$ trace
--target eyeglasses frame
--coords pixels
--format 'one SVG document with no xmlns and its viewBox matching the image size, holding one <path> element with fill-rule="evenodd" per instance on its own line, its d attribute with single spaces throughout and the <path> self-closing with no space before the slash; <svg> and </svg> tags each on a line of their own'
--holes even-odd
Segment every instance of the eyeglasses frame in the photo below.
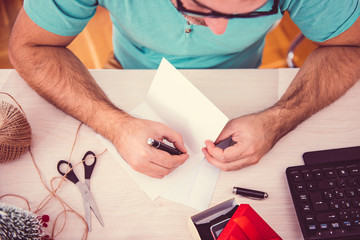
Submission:
<svg viewBox="0 0 360 240">
<path fill-rule="evenodd" d="M 279 12 L 278 5 L 279 7 L 279 0 L 274 0 L 274 2 L 271 10 L 269 11 L 256 11 L 243 14 L 227 14 L 215 11 L 216 10 L 211 10 L 211 12 L 205 13 L 187 9 L 182 4 L 181 0 L 177 0 L 177 5 L 176 7 L 178 11 L 186 15 L 197 17 L 201 17 L 222 18 L 230 19 L 237 18 L 252 18 L 256 17 L 265 16 L 276 14 Z"/>
</svg>

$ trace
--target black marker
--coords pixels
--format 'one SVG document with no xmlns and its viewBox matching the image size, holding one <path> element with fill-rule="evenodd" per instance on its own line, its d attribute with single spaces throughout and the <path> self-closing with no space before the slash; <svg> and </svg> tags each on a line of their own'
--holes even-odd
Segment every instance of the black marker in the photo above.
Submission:
<svg viewBox="0 0 360 240">
<path fill-rule="evenodd" d="M 268 197 L 268 195 L 267 193 L 255 190 L 248 189 L 236 187 L 233 187 L 233 193 L 239 195 L 246 197 L 254 198 L 259 199 L 264 199 Z"/>
<path fill-rule="evenodd" d="M 165 143 L 155 140 L 151 138 L 149 138 L 147 142 L 150 145 L 156 148 L 167 152 L 172 155 L 181 155 L 182 153 L 182 152 L 173 147 L 170 146 L 165 144 Z"/>
</svg>

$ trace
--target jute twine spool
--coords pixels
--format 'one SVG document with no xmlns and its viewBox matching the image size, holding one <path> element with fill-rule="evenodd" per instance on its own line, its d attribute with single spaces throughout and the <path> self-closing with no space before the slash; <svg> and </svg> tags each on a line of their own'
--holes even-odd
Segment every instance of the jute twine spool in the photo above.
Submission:
<svg viewBox="0 0 360 240">
<path fill-rule="evenodd" d="M 2 101 L 0 104 L 0 163 L 3 163 L 12 161 L 19 157 L 29 149 L 31 141 L 31 129 L 30 125 L 27 120 L 21 107 L 18 105 L 22 112 L 16 107 L 9 103 Z M 6 93 L 0 92 L 1 94 L 5 94 L 9 96 L 17 103 L 13 97 Z"/>
</svg>

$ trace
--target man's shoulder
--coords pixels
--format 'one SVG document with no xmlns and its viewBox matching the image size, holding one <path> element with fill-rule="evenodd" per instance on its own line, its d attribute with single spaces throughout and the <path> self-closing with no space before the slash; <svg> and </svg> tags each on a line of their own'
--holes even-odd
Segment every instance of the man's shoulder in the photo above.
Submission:
<svg viewBox="0 0 360 240">
<path fill-rule="evenodd" d="M 97 0 L 41 0 L 37 1 L 29 0 L 24 0 L 24 9 L 29 17 L 38 25 L 44 29 L 48 31 L 59 35 L 68 36 L 72 36 L 76 35 L 82 31 L 87 24 L 90 19 L 94 16 L 98 2 Z"/>
</svg>

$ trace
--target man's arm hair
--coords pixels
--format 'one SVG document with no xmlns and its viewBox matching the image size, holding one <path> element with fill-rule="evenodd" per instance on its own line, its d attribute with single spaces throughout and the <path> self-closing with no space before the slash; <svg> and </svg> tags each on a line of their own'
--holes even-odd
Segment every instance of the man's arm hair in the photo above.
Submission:
<svg viewBox="0 0 360 240">
<path fill-rule="evenodd" d="M 14 67 L 26 82 L 37 92 L 43 97 L 60 109 L 88 125 L 106 137 L 111 139 L 112 130 L 105 127 L 118 123 L 128 115 L 114 106 L 97 84 L 87 69 L 75 55 L 65 47 L 77 36 L 61 36 L 47 31 L 39 26 L 30 19 L 22 7 L 19 13 L 11 33 L 9 45 L 9 58 Z"/>
<path fill-rule="evenodd" d="M 356 22 L 346 31 L 336 37 L 321 43 L 317 43 L 320 47 L 314 50 L 306 60 L 293 81 L 287 90 L 281 98 L 270 110 L 272 116 L 268 122 L 270 129 L 273 124 L 275 134 L 274 143 L 296 127 L 296 126 L 321 109 L 329 105 L 340 97 L 360 79 L 360 19 L 359 17 Z"/>
</svg>

